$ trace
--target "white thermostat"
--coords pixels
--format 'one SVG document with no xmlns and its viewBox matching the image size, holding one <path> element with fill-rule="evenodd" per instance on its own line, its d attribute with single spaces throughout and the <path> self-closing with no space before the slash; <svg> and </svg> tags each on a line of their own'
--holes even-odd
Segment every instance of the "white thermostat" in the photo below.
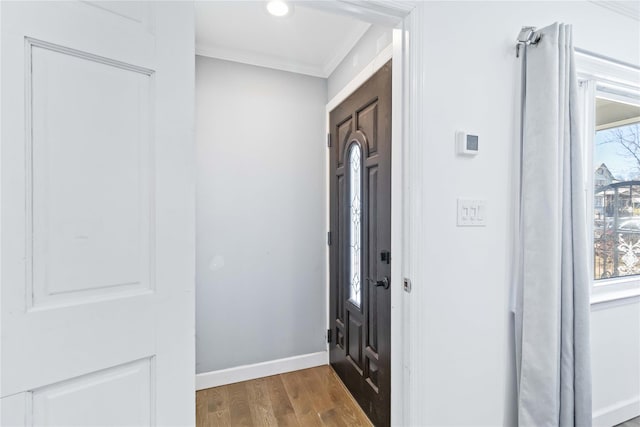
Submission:
<svg viewBox="0 0 640 427">
<path fill-rule="evenodd" d="M 457 150 L 458 154 L 462 155 L 473 156 L 478 154 L 479 148 L 479 139 L 478 135 L 470 134 L 466 132 L 456 132 L 456 142 Z"/>
</svg>

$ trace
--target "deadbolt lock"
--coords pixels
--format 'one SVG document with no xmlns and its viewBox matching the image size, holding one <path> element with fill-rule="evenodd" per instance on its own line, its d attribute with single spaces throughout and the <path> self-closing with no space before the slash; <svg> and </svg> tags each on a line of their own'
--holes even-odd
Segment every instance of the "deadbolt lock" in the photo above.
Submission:
<svg viewBox="0 0 640 427">
<path fill-rule="evenodd" d="M 390 282 L 389 278 L 385 276 L 380 280 L 374 280 L 370 278 L 367 278 L 368 281 L 372 283 L 377 287 L 382 287 L 387 290 L 390 286 Z"/>
</svg>

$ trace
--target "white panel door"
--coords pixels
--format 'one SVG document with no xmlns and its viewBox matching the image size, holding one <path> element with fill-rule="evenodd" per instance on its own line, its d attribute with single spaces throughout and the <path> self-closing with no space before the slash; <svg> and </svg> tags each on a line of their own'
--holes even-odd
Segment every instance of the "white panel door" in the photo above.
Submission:
<svg viewBox="0 0 640 427">
<path fill-rule="evenodd" d="M 0 2 L 0 332 L 0 425 L 5 426 L 95 426 L 194 425 L 194 155 L 193 146 L 194 46 L 193 5 L 189 2 L 4 2 Z"/>
</svg>

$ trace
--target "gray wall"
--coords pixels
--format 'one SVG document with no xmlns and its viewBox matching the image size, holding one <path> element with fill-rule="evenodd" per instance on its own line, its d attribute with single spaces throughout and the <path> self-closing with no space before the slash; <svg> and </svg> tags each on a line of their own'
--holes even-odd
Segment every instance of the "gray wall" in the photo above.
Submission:
<svg viewBox="0 0 640 427">
<path fill-rule="evenodd" d="M 372 25 L 328 78 L 327 84 L 328 100 L 330 100 L 339 92 L 381 52 L 385 48 L 392 43 L 392 29 L 382 26 L 376 25 Z"/>
<path fill-rule="evenodd" d="M 205 372 L 325 350 L 326 305 L 325 300 L 325 186 L 324 181 L 326 80 L 302 75 L 203 57 L 196 57 L 197 213 L 197 373 Z"/>
</svg>

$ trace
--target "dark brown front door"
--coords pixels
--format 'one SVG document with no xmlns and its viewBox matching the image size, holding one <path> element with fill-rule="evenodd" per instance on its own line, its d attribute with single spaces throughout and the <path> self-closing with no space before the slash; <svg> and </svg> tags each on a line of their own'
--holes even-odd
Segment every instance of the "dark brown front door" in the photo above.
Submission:
<svg viewBox="0 0 640 427">
<path fill-rule="evenodd" d="M 392 67 L 390 61 L 356 91 L 330 113 L 330 215 L 331 233 L 330 260 L 330 318 L 331 326 L 330 363 L 373 423 L 377 426 L 390 425 L 390 286 L 398 286 L 389 282 L 391 273 L 390 256 L 391 232 L 391 83 Z"/>
</svg>

